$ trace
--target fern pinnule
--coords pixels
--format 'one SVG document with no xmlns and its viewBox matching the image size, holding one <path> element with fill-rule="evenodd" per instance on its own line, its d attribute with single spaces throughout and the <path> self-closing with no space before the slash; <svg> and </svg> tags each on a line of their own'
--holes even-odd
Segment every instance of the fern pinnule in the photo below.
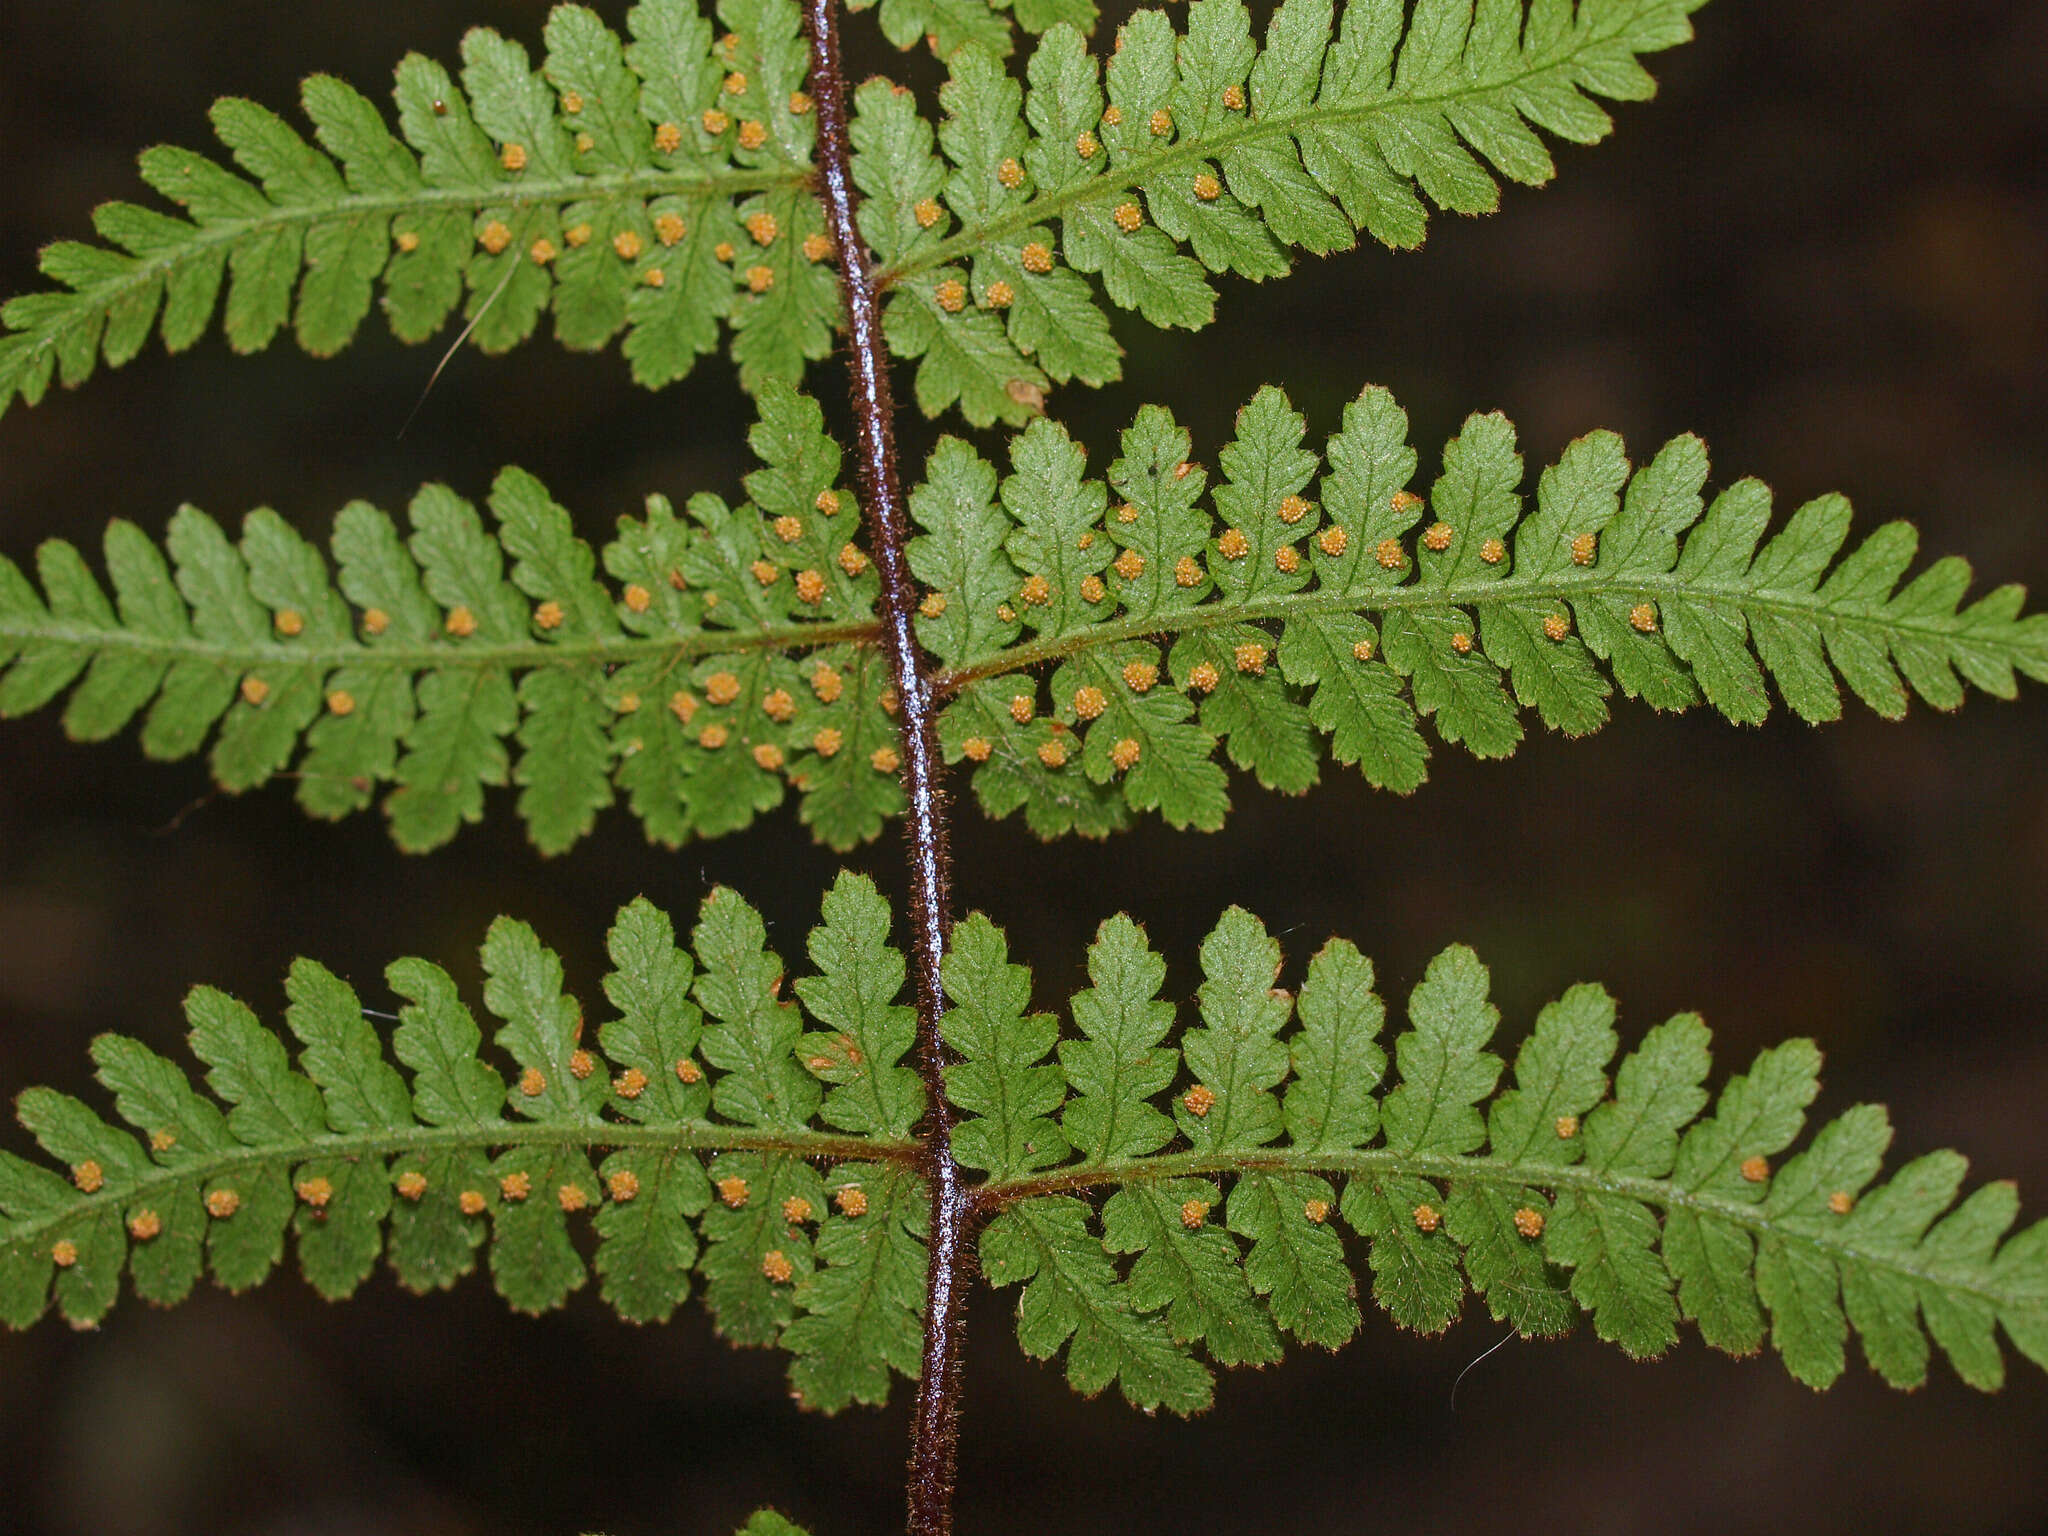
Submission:
<svg viewBox="0 0 2048 1536">
<path fill-rule="evenodd" d="M 939 59 L 947 59 L 969 43 L 999 57 L 1010 55 L 1015 45 L 1015 29 L 1038 35 L 1064 23 L 1085 36 L 1093 32 L 1100 14 L 1094 0 L 851 0 L 846 9 L 853 14 L 874 8 L 881 33 L 899 49 L 907 50 L 924 45 Z"/>
<path fill-rule="evenodd" d="M 756 1512 L 736 1536 L 807 1536 L 806 1532 L 773 1510 L 765 1509 Z"/>
<path fill-rule="evenodd" d="M 745 1525 L 739 1529 L 735 1536 L 809 1536 L 806 1532 L 772 1509 L 763 1509 L 754 1513 Z"/>
</svg>

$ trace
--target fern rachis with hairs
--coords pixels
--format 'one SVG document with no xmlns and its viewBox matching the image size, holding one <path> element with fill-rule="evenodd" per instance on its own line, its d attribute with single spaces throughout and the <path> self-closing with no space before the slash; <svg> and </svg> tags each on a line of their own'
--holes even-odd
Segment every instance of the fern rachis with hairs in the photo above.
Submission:
<svg viewBox="0 0 2048 1536">
<path fill-rule="evenodd" d="M 1590 1328 L 1635 1358 L 1664 1354 L 1687 1326 L 1732 1355 L 1770 1347 L 1810 1386 L 1842 1375 L 1851 1337 L 1886 1382 L 1919 1386 L 1937 1353 L 1972 1387 L 2002 1383 L 2006 1345 L 2048 1366 L 2048 1222 L 2020 1228 L 2010 1184 L 1965 1185 L 1953 1151 L 1883 1166 L 1891 1129 L 1876 1106 L 1832 1110 L 1806 1135 L 1821 1055 L 1797 1039 L 1716 1080 L 1698 1017 L 1621 1030 L 1603 988 L 1572 986 L 1504 1054 L 1487 969 L 1461 945 L 1432 961 L 1390 1023 L 1371 961 L 1343 938 L 1291 959 L 1255 916 L 1231 906 L 1199 947 L 1200 987 L 1183 986 L 1130 916 L 1102 921 L 1073 997 L 1047 1014 L 995 917 L 949 914 L 943 783 L 1044 836 L 1104 836 L 1148 811 L 1180 830 L 1220 827 L 1237 790 L 1306 791 L 1330 757 L 1381 789 L 1418 790 L 1434 738 L 1485 759 L 1513 753 L 1529 725 L 1585 736 L 1626 699 L 1758 724 L 1775 695 L 1806 722 L 1839 717 L 1843 687 L 1883 717 L 2048 678 L 2048 621 L 1950 557 L 1918 569 L 1909 525 L 1851 535 L 1848 502 L 1824 495 L 1781 517 L 1757 480 L 1709 486 L 1704 445 L 1682 436 L 1632 462 L 1618 435 L 1589 432 L 1533 477 L 1498 412 L 1419 454 L 1392 394 L 1364 386 L 1319 441 L 1281 388 L 1248 380 L 1230 440 L 1205 444 L 1152 404 L 1092 457 L 1047 410 L 1048 390 L 1120 377 L 1110 305 L 1159 325 L 1206 325 L 1219 273 L 1278 279 L 1293 252 L 1420 243 L 1427 205 L 1469 214 L 1553 173 L 1544 135 L 1590 143 L 1611 126 L 1595 101 L 1649 94 L 1638 57 L 1686 39 L 1694 0 L 1287 1 L 1257 41 L 1237 0 L 1133 15 L 1104 46 L 1091 7 L 881 0 L 888 37 L 932 36 L 948 77 L 934 99 L 839 71 L 836 6 L 765 0 L 642 0 L 619 31 L 582 6 L 552 12 L 539 62 L 495 32 L 469 34 L 459 75 L 414 54 L 399 66 L 396 121 L 334 78 L 306 83 L 311 139 L 253 102 L 223 101 L 213 119 L 240 172 L 177 149 L 146 154 L 144 178 L 187 216 L 108 204 L 97 245 L 49 247 L 51 291 L 0 309 L 0 406 L 203 334 L 218 301 L 229 345 L 337 351 L 378 303 L 401 341 L 452 333 L 459 306 L 488 352 L 528 341 L 546 313 L 570 348 L 620 347 L 637 382 L 660 388 L 728 348 L 758 416 L 741 493 L 653 494 L 601 541 L 531 473 L 507 466 L 481 500 L 428 484 L 400 517 L 351 502 L 323 546 L 264 508 L 228 528 L 186 506 L 160 536 L 115 520 L 96 563 L 67 541 L 0 565 L 0 715 L 54 705 L 79 740 L 138 730 L 152 758 L 199 753 L 229 792 L 284 777 L 318 818 L 378 807 L 403 850 L 443 846 L 509 786 L 539 852 L 570 850 L 618 799 L 664 848 L 741 830 L 788 798 L 820 843 L 850 854 L 902 817 L 911 853 L 907 902 L 848 872 L 826 892 L 793 981 L 759 912 L 721 886 L 691 916 L 629 901 L 611 926 L 603 1005 L 588 1013 L 533 930 L 502 917 L 483 939 L 483 1026 L 443 968 L 407 958 L 384 974 L 398 1013 L 311 960 L 291 966 L 283 1030 L 207 987 L 186 1002 L 194 1069 L 120 1034 L 92 1047 L 116 1119 L 47 1088 L 16 1103 L 42 1159 L 0 1151 L 0 1320 L 97 1323 L 129 1281 L 151 1303 L 260 1283 L 291 1249 L 321 1295 L 350 1295 L 383 1263 L 411 1291 L 449 1287 L 482 1264 L 515 1310 L 548 1312 L 588 1283 L 627 1321 L 664 1322 L 695 1292 L 734 1343 L 783 1347 L 796 1401 L 831 1413 L 915 1382 L 910 1529 L 950 1530 L 962 1295 L 976 1276 L 1015 1293 L 1019 1344 L 1082 1390 L 1190 1414 L 1210 1404 L 1214 1369 L 1348 1342 L 1374 1303 L 1404 1329 L 1441 1333 L 1473 1302 L 1524 1338 Z M 940 438 L 919 469 L 898 463 L 886 387 L 893 357 L 925 414 L 1006 431 Z M 843 441 L 807 389 L 839 330 L 856 371 L 855 427 Z"/>
</svg>

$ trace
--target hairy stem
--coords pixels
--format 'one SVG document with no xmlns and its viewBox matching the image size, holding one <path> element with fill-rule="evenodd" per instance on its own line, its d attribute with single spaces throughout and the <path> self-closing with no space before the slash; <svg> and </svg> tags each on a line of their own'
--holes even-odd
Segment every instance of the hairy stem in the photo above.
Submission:
<svg viewBox="0 0 2048 1536">
<path fill-rule="evenodd" d="M 880 288 L 857 229 L 846 90 L 838 49 L 839 0 L 805 0 L 812 51 L 811 90 L 818 113 L 818 190 L 836 249 L 847 316 L 859 473 L 870 516 L 881 587 L 882 636 L 899 698 L 907 799 L 906 842 L 911 875 L 912 961 L 919 1025 L 919 1066 L 928 1094 L 925 1167 L 931 1201 L 922 1365 L 915 1408 L 907 1490 L 909 1536 L 951 1536 L 956 1457 L 960 1356 L 972 1207 L 949 1141 L 954 1118 L 944 1090 L 945 1049 L 938 1029 L 944 1006 L 940 967 L 950 929 L 950 867 L 940 781 L 942 771 L 930 664 L 917 641 L 913 621 L 917 598 L 906 554 L 909 524 L 899 479 L 893 427 L 894 408 L 878 302 Z"/>
</svg>

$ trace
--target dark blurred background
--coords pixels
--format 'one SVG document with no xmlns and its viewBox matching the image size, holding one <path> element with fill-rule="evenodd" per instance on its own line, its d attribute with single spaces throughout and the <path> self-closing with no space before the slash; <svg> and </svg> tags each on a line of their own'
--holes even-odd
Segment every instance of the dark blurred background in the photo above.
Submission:
<svg viewBox="0 0 2048 1536">
<path fill-rule="evenodd" d="M 1640 459 L 1673 432 L 1700 431 L 1727 478 L 1762 475 L 1787 507 L 1829 488 L 1853 495 L 1862 531 L 1901 515 L 1992 579 L 2048 586 L 2048 11 L 2029 0 L 1723 0 L 1701 13 L 1699 42 L 1654 62 L 1661 99 L 1620 109 L 1611 145 L 1561 151 L 1554 190 L 1510 190 L 1497 217 L 1435 222 L 1426 254 L 1356 250 L 1260 291 L 1230 282 L 1211 331 L 1162 336 L 1126 322 L 1127 383 L 1054 398 L 1100 462 L 1137 403 L 1171 402 L 1211 463 L 1236 406 L 1263 380 L 1285 384 L 1320 436 L 1363 382 L 1389 384 L 1412 412 L 1426 480 L 1465 410 L 1508 411 L 1534 465 L 1594 425 L 1623 430 Z M 1510 763 L 1482 765 L 1447 750 L 1414 798 L 1375 795 L 1344 770 L 1300 800 L 1240 789 L 1228 831 L 1201 838 L 1146 824 L 1112 845 L 1037 846 L 1017 824 L 959 818 L 960 899 L 1005 923 L 1050 1005 L 1074 986 L 1094 923 L 1122 906 L 1146 918 L 1188 996 L 1196 941 L 1228 897 L 1262 912 L 1299 962 L 1331 931 L 1359 940 L 1399 999 L 1439 945 L 1466 938 L 1490 961 L 1511 1042 L 1541 1002 L 1580 978 L 1609 983 L 1631 1035 L 1679 1007 L 1707 1014 L 1726 1069 L 1786 1034 L 1814 1033 L 1830 1057 L 1820 1111 L 1891 1101 L 1904 1155 L 1953 1143 L 2048 1214 L 2048 689 L 2006 704 L 1975 695 L 1959 717 L 1739 729 L 1629 706 L 1588 742 L 1536 734 Z M 380 1274 L 347 1306 L 324 1306 L 293 1276 L 236 1301 L 209 1289 L 171 1313 L 126 1302 L 91 1336 L 52 1323 L 0 1341 L 0 1531 L 15 1536 L 283 1533 L 722 1533 L 770 1499 L 826 1536 L 896 1527 L 908 1399 L 829 1422 L 790 1404 L 777 1355 L 728 1351 L 695 1307 L 659 1331 L 621 1326 L 588 1292 L 543 1321 L 510 1317 L 482 1280 L 417 1300 Z M 1011 1295 L 977 1295 L 962 1450 L 962 1532 L 1254 1531 L 1991 1533 L 2048 1530 L 2048 1376 L 2021 1362 L 2001 1395 L 1976 1395 L 1940 1364 L 1918 1395 L 1891 1394 L 1858 1363 L 1827 1396 L 1688 1340 L 1666 1363 L 1637 1367 L 1589 1338 L 1502 1347 L 1455 1381 L 1504 1332 L 1473 1308 L 1444 1341 L 1402 1336 L 1376 1311 L 1348 1350 L 1222 1379 L 1215 1411 L 1191 1424 L 1082 1401 L 1010 1342 Z M 222 984 L 274 1017 L 288 960 L 309 951 L 366 987 L 396 952 L 429 954 L 471 982 L 482 928 L 500 910 L 537 922 L 591 997 L 611 910 L 641 891 L 685 914 L 714 880 L 743 886 L 794 960 L 834 861 L 782 813 L 749 835 L 662 855 L 619 810 L 569 856 L 544 862 L 524 845 L 508 800 L 437 857 L 401 858 L 371 817 L 331 827 L 301 817 L 284 782 L 235 802 L 212 793 L 201 764 L 146 765 L 133 745 L 70 746 L 50 711 L 0 730 L 0 1098 L 38 1081 L 86 1091 L 86 1041 L 116 1027 L 172 1049 L 191 982 Z M 507 460 L 543 475 L 597 538 L 648 489 L 736 491 L 745 408 L 722 361 L 660 396 L 634 391 L 616 354 L 572 358 L 545 341 L 498 360 L 459 355 L 400 441 L 435 352 L 398 348 L 373 320 L 341 359 L 161 352 L 0 422 L 0 547 L 20 561 L 51 534 L 93 543 L 111 514 L 158 532 L 183 498 L 228 518 L 265 503 L 316 531 L 353 495 L 396 508 L 427 478 L 477 496 Z M 141 195 L 131 155 L 156 140 L 206 145 L 208 100 L 234 92 L 286 108 L 303 74 L 333 70 L 376 95 L 407 48 L 447 58 L 472 22 L 538 42 L 539 0 L 375 0 L 342 8 L 232 0 L 0 1 L 0 293 L 32 288 L 39 242 L 86 235 L 96 201 Z M 893 835 L 853 861 L 898 886 Z M 930 61 L 872 55 L 869 65 L 926 83 Z"/>
</svg>

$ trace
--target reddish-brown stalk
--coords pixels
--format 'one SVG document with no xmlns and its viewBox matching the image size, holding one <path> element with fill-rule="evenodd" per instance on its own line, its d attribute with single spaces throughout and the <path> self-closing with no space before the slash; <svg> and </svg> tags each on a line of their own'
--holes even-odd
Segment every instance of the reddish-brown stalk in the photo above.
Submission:
<svg viewBox="0 0 2048 1536">
<path fill-rule="evenodd" d="M 949 1143 L 954 1117 L 944 1093 L 945 1049 L 938 1030 L 944 1002 L 939 969 L 950 926 L 949 865 L 931 664 L 916 639 L 913 621 L 918 598 L 906 555 L 909 526 L 898 474 L 887 351 L 881 329 L 877 286 L 858 230 L 848 128 L 846 84 L 840 61 L 838 0 L 805 0 L 812 50 L 810 85 L 818 124 L 817 187 L 837 259 L 846 311 L 858 472 L 867 507 L 881 586 L 882 637 L 899 697 L 904 779 L 908 800 L 905 837 L 911 877 L 912 967 L 919 1026 L 919 1068 L 928 1092 L 923 1168 L 931 1193 L 922 1367 L 914 1412 L 907 1495 L 909 1536 L 950 1536 L 956 1467 L 957 1421 L 965 1290 L 970 1278 L 971 1202 Z"/>
</svg>

